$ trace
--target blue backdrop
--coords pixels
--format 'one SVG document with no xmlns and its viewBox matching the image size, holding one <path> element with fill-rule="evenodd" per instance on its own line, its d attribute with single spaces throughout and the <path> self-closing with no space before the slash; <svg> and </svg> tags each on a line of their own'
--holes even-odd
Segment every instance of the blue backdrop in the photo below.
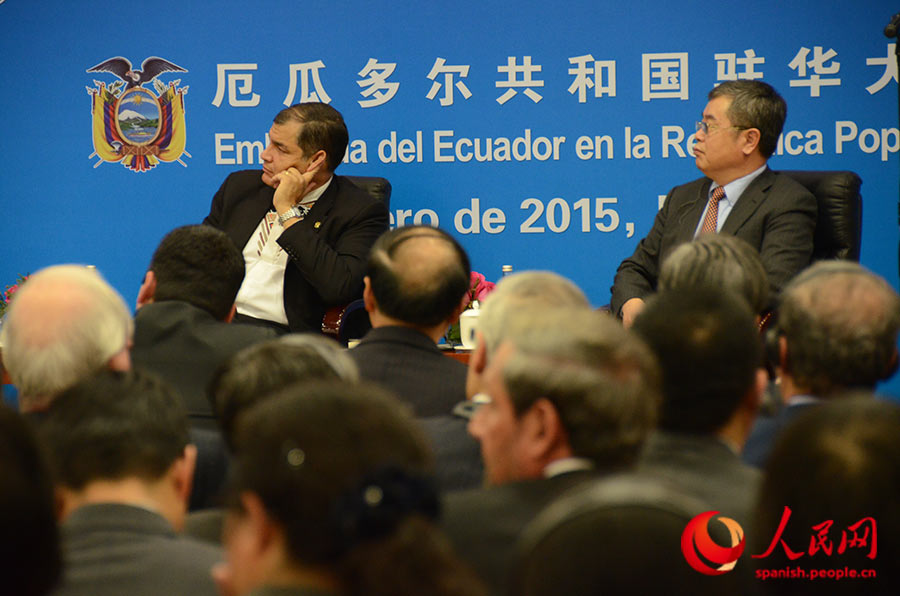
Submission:
<svg viewBox="0 0 900 596">
<path fill-rule="evenodd" d="M 699 176 L 688 147 L 708 89 L 726 78 L 765 78 L 785 96 L 790 109 L 782 145 L 770 164 L 777 169 L 850 169 L 862 176 L 864 204 L 862 262 L 897 285 L 898 183 L 897 76 L 892 47 L 880 31 L 897 7 L 883 0 L 860 3 L 808 1 L 731 2 L 636 0 L 628 3 L 459 1 L 455 3 L 348 1 L 321 6 L 278 0 L 201 2 L 160 0 L 148 4 L 7 0 L 0 3 L 0 199 L 4 247 L 0 264 L 0 287 L 14 282 L 16 276 L 58 262 L 93 263 L 132 304 L 151 253 L 163 234 L 177 225 L 201 221 L 220 182 L 230 171 L 255 166 L 273 115 L 286 104 L 313 98 L 328 101 L 346 116 L 352 144 L 341 173 L 385 176 L 393 184 L 392 215 L 396 222 L 438 223 L 461 239 L 477 270 L 496 280 L 502 266 L 553 269 L 577 281 L 596 305 L 606 303 L 615 268 L 649 229 L 661 197 L 674 185 Z M 167 160 L 144 172 L 131 171 L 95 145 L 93 105 L 119 78 L 87 69 L 119 55 L 138 67 L 152 55 L 180 66 L 185 72 L 164 72 L 143 87 L 159 95 L 164 84 L 185 109 L 171 117 L 173 139 L 156 147 Z M 132 130 L 116 130 L 117 134 L 137 142 Z M 885 389 L 900 395 L 896 381 Z"/>
</svg>

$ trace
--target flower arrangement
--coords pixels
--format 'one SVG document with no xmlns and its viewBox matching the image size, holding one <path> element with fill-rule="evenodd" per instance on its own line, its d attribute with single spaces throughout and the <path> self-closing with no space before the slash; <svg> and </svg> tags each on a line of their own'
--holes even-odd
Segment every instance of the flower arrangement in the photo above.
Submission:
<svg viewBox="0 0 900 596">
<path fill-rule="evenodd" d="M 475 301 L 481 302 L 494 290 L 495 286 L 494 282 L 487 281 L 484 275 L 472 270 L 470 280 L 466 310 L 471 309 L 475 307 Z M 455 346 L 461 343 L 460 330 L 460 323 L 457 321 L 450 326 L 445 337 L 446 341 L 451 345 Z"/>
<path fill-rule="evenodd" d="M 473 308 L 473 302 L 477 300 L 481 302 L 494 290 L 495 286 L 494 282 L 487 281 L 484 275 L 472 270 L 470 278 L 469 302 L 466 308 Z"/>
<path fill-rule="evenodd" d="M 0 294 L 0 320 L 6 313 L 6 311 L 14 295 L 19 288 L 27 279 L 28 275 L 18 276 L 15 284 L 6 287 L 5 291 Z"/>
</svg>

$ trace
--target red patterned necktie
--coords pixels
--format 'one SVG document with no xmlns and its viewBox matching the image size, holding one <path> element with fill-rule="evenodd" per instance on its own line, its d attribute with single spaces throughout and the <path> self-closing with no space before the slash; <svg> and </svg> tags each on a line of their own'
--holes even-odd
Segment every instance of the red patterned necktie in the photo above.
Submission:
<svg viewBox="0 0 900 596">
<path fill-rule="evenodd" d="M 713 233 L 717 233 L 717 220 L 719 203 L 725 196 L 724 187 L 720 186 L 714 190 L 709 202 L 705 217 L 699 234 Z"/>
</svg>

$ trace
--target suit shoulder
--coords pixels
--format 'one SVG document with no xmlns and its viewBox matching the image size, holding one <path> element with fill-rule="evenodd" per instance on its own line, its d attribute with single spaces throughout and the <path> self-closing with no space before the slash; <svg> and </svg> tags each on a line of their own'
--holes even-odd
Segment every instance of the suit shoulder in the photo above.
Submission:
<svg viewBox="0 0 900 596">
<path fill-rule="evenodd" d="M 332 183 L 336 185 L 336 189 L 340 202 L 347 203 L 352 203 L 356 205 L 358 209 L 363 209 L 369 207 L 382 207 L 386 212 L 387 209 L 383 201 L 376 198 L 371 195 L 365 190 L 356 185 L 346 177 L 335 174 Z"/>
</svg>

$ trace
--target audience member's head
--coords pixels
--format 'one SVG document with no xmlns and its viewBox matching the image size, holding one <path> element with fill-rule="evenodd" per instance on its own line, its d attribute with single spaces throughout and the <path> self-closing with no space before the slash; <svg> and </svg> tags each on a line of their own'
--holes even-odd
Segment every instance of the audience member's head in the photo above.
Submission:
<svg viewBox="0 0 900 596">
<path fill-rule="evenodd" d="M 176 228 L 164 237 L 155 251 L 138 296 L 138 307 L 150 302 L 181 301 L 186 302 L 206 311 L 219 320 L 230 320 L 233 316 L 234 301 L 244 277 L 245 265 L 240 251 L 225 233 L 210 226 L 195 225 Z"/>
<path fill-rule="evenodd" d="M 779 349 L 785 397 L 798 394 L 809 394 L 819 397 L 826 397 L 833 392 L 855 387 L 872 389 L 878 381 L 890 377 L 897 367 L 897 339 L 900 328 L 900 298 L 885 280 L 855 263 L 844 261 L 823 261 L 815 264 L 797 276 L 784 290 L 778 310 Z"/>
<path fill-rule="evenodd" d="M 104 371 L 61 393 L 49 409 L 39 428 L 63 502 L 63 518 L 80 506 L 101 502 L 125 502 L 155 509 L 178 529 L 183 525 L 197 451 L 189 442 L 187 416 L 183 404 L 174 391 L 153 375 L 139 371 L 124 372 Z"/>
<path fill-rule="evenodd" d="M 570 280 L 555 273 L 547 271 L 526 271 L 509 275 L 500 280 L 493 291 L 485 300 L 480 313 L 477 332 L 478 344 L 470 359 L 466 390 L 469 399 L 480 390 L 481 378 L 491 356 L 503 340 L 508 327 L 507 319 L 522 308 L 539 308 L 548 309 L 561 307 L 566 308 L 589 307 L 589 302 L 581 289 Z"/>
<path fill-rule="evenodd" d="M 444 541 L 431 524 L 439 506 L 428 477 L 431 463 L 426 441 L 400 401 L 373 387 L 334 382 L 296 384 L 255 406 L 240 421 L 238 435 L 239 446 L 234 488 L 235 502 L 225 528 L 229 567 L 220 571 L 239 594 L 284 578 L 299 578 L 306 587 L 346 594 L 477 594 L 467 572 L 457 565 Z"/>
<path fill-rule="evenodd" d="M 0 405 L 0 537 L 0 572 L 2 584 L 1 593 L 22 596 L 37 596 L 48 593 L 60 578 L 62 567 L 58 534 L 54 509 L 54 494 L 49 472 L 35 437 L 23 418 L 8 408 Z"/>
<path fill-rule="evenodd" d="M 769 287 L 768 278 L 757 250 L 741 238 L 724 234 L 707 234 L 677 247 L 662 263 L 658 283 L 659 292 L 688 290 L 699 287 L 717 287 L 731 292 L 746 299 L 754 313 L 761 313 L 769 307 Z"/>
<path fill-rule="evenodd" d="M 655 296 L 636 319 L 633 329 L 647 344 L 655 354 L 662 370 L 663 392 L 660 426 L 664 430 L 699 434 L 720 433 L 743 405 L 748 415 L 746 431 L 757 409 L 759 396 L 765 382 L 765 375 L 760 370 L 762 363 L 762 346 L 753 315 L 743 300 L 731 293 L 712 288 L 697 288 L 692 290 L 664 292 Z"/>
<path fill-rule="evenodd" d="M 707 94 L 710 101 L 718 97 L 726 97 L 732 99 L 726 114 L 732 126 L 748 129 L 755 128 L 760 132 L 758 150 L 763 158 L 768 159 L 776 150 L 778 138 L 782 131 L 787 112 L 787 106 L 785 101 L 772 86 L 762 81 L 752 80 L 722 81 Z"/>
<path fill-rule="evenodd" d="M 355 363 L 337 343 L 330 339 L 314 334 L 289 334 L 273 340 L 249 346 L 233 356 L 220 367 L 210 384 L 209 395 L 214 405 L 226 443 L 233 453 L 235 446 L 235 432 L 238 418 L 244 412 L 267 396 L 299 381 L 332 380 L 357 381 L 359 377 Z"/>
<path fill-rule="evenodd" d="M 758 567 L 773 569 L 792 567 L 875 570 L 878 578 L 822 579 L 818 581 L 799 579 L 769 579 L 763 584 L 772 594 L 895 594 L 900 592 L 900 579 L 895 565 L 900 553 L 896 537 L 900 534 L 900 511 L 896 505 L 900 497 L 900 410 L 897 404 L 872 398 L 871 394 L 856 392 L 804 412 L 794 420 L 779 437 L 768 460 L 760 493 L 755 527 L 748 534 L 754 554 L 764 554 L 770 546 L 785 514 L 785 507 L 790 508 L 790 514 L 781 534 L 781 540 L 767 557 L 756 560 Z M 815 558 L 809 554 L 811 541 L 815 541 L 824 522 L 828 549 L 834 549 L 830 557 L 821 551 Z M 795 560 L 789 560 L 783 545 L 804 556 Z"/>
<path fill-rule="evenodd" d="M 325 103 L 315 102 L 307 102 L 293 105 L 283 109 L 275 116 L 274 123 L 282 125 L 292 122 L 301 124 L 296 141 L 305 156 L 312 158 L 318 151 L 324 151 L 326 155 L 325 168 L 328 172 L 333 172 L 340 165 L 346 151 L 349 140 L 349 134 L 342 116 L 335 108 Z"/>
<path fill-rule="evenodd" d="M 448 325 L 454 321 L 465 306 L 464 301 L 470 284 L 470 263 L 465 251 L 453 237 L 438 228 L 422 225 L 396 228 L 385 233 L 375 242 L 369 256 L 364 297 L 375 327 L 394 324 L 410 325 L 424 331 L 438 328 L 437 335 L 442 335 Z"/>
<path fill-rule="evenodd" d="M 129 346 L 133 332 L 133 322 L 129 311 L 120 295 L 92 268 L 73 265 L 61 265 L 46 268 L 32 275 L 16 293 L 7 312 L 5 322 L 0 333 L 4 363 L 19 394 L 20 410 L 27 411 L 44 409 L 59 392 L 102 369 L 127 370 L 130 366 Z"/>
<path fill-rule="evenodd" d="M 633 462 L 655 422 L 659 387 L 659 373 L 653 356 L 640 340 L 606 314 L 583 308 L 521 308 L 506 314 L 503 339 L 485 369 L 479 394 L 473 398 L 479 405 L 469 425 L 470 433 L 480 441 L 487 483 L 495 484 L 540 477 L 550 463 L 572 457 L 585 458 L 602 471 L 627 466 Z"/>
</svg>

